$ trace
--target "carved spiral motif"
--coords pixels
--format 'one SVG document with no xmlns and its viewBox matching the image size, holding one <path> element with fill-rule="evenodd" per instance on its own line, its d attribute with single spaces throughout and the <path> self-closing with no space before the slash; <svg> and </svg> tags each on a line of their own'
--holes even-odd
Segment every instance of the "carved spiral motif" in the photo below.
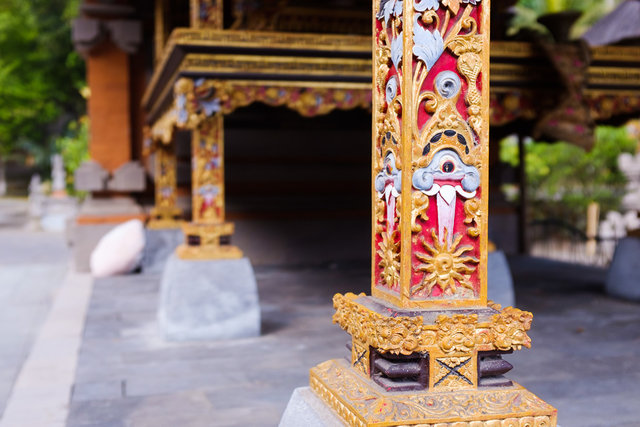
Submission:
<svg viewBox="0 0 640 427">
<path fill-rule="evenodd" d="M 451 71 L 444 71 L 437 75 L 435 81 L 435 86 L 439 94 L 445 98 L 450 99 L 457 95 L 460 91 L 461 87 L 461 81 L 458 75 Z"/>
<path fill-rule="evenodd" d="M 398 83 L 396 76 L 392 76 L 387 83 L 386 88 L 386 100 L 388 104 L 392 104 L 391 103 L 396 96 L 397 95 Z"/>
</svg>

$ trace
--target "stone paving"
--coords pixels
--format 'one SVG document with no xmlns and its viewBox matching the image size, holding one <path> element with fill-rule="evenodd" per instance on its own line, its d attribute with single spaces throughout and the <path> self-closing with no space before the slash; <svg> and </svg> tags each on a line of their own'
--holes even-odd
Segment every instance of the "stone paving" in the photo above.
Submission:
<svg viewBox="0 0 640 427">
<path fill-rule="evenodd" d="M 96 281 L 89 310 L 67 425 L 71 427 L 122 426 L 276 426 L 293 390 L 308 383 L 308 369 L 319 362 L 344 355 L 347 335 L 331 323 L 331 297 L 335 292 L 368 291 L 369 271 L 365 262 L 333 267 L 291 270 L 259 268 L 257 272 L 263 317 L 263 334 L 260 338 L 212 343 L 166 343 L 160 338 L 155 322 L 159 276 L 138 275 Z M 534 348 L 508 357 L 516 367 L 510 376 L 559 408 L 561 426 L 566 427 L 637 427 L 640 411 L 640 306 L 606 297 L 603 292 L 604 271 L 526 258 L 514 258 L 512 262 L 517 286 L 518 306 L 535 312 L 533 338 Z"/>
<path fill-rule="evenodd" d="M 26 229 L 26 219 L 27 205 L 25 200 L 13 199 L 0 199 L 0 304 L 2 308 L 0 312 L 0 370 L 0 415 L 4 411 L 15 381 L 28 355 L 40 328 L 46 318 L 56 292 L 62 283 L 66 274 L 68 254 L 64 237 L 60 234 L 30 231 Z"/>
<path fill-rule="evenodd" d="M 293 390 L 308 383 L 308 369 L 320 362 L 345 355 L 348 336 L 331 322 L 331 296 L 336 292 L 367 292 L 370 284 L 367 261 L 292 269 L 260 267 L 256 269 L 261 299 L 263 335 L 259 338 L 207 343 L 167 343 L 160 337 L 155 320 L 160 276 L 156 274 L 127 276 L 95 281 L 86 319 L 66 425 L 74 427 L 123 426 L 185 427 L 216 426 L 276 426 Z M 640 305 L 606 297 L 603 290 L 605 271 L 534 259 L 511 258 L 519 307 L 534 312 L 533 348 L 507 357 L 516 366 L 509 376 L 558 407 L 562 427 L 638 427 L 640 410 Z M 25 202 L 0 200 L 0 325 L 0 412 L 4 410 L 16 378 L 32 348 L 65 277 L 69 258 L 63 235 L 26 231 Z M 33 404 L 33 411 L 42 410 L 43 405 Z"/>
</svg>

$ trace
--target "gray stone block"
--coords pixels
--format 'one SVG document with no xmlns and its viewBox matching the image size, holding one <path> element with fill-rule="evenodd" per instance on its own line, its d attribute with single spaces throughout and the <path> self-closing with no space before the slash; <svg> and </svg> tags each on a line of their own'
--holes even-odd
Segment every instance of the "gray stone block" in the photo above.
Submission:
<svg viewBox="0 0 640 427">
<path fill-rule="evenodd" d="M 107 184 L 107 189 L 112 191 L 125 192 L 141 192 L 145 190 L 146 184 L 146 180 L 144 168 L 137 162 L 133 161 L 124 164 L 113 172 L 112 177 Z"/>
<path fill-rule="evenodd" d="M 621 240 L 617 245 L 613 259 L 608 272 L 606 283 L 606 290 L 609 295 L 629 300 L 640 302 L 640 276 L 637 271 L 638 260 L 640 260 L 640 238 L 628 237 Z"/>
<path fill-rule="evenodd" d="M 96 191 L 102 191 L 106 188 L 106 183 L 109 173 L 98 163 L 90 160 L 82 163 L 78 169 L 74 172 L 74 185 L 76 190 L 81 191 L 93 192 Z"/>
<path fill-rule="evenodd" d="M 310 427 L 344 427 L 345 425 L 339 417 L 326 405 L 317 397 L 309 387 L 295 389 L 287 406 L 278 427 L 297 427 L 301 426 Z"/>
<path fill-rule="evenodd" d="M 500 251 L 495 251 L 488 254 L 488 299 L 502 305 L 504 307 L 514 307 L 516 303 L 513 281 L 509 265 L 504 252 Z"/>
<path fill-rule="evenodd" d="M 145 273 L 162 273 L 166 263 L 170 256 L 174 253 L 176 248 L 184 242 L 184 235 L 181 229 L 172 229 L 156 230 L 148 229 L 145 231 L 146 237 L 146 243 L 143 255 L 142 264 L 142 271 Z"/>
<path fill-rule="evenodd" d="M 160 328 L 167 339 L 179 341 L 198 340 L 217 340 L 253 337 L 260 335 L 260 310 L 258 298 L 257 285 L 252 267 L 248 259 L 205 261 L 182 260 L 172 254 L 167 263 L 162 276 L 158 318 Z"/>
</svg>

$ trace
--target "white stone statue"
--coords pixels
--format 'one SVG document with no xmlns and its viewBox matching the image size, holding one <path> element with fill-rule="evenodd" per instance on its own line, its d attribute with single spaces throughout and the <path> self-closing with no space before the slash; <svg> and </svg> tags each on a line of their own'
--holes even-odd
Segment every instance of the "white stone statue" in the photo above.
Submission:
<svg viewBox="0 0 640 427">
<path fill-rule="evenodd" d="M 623 199 L 623 207 L 627 210 L 640 211 L 640 153 L 635 155 L 624 153 L 618 159 L 618 163 L 620 170 L 624 173 L 628 180 L 627 189 L 627 193 Z"/>
<path fill-rule="evenodd" d="M 28 199 L 29 203 L 29 215 L 31 219 L 36 219 L 40 218 L 43 214 L 43 207 L 44 197 L 40 175 L 36 174 L 32 176 L 28 189 L 29 193 Z"/>
<path fill-rule="evenodd" d="M 63 160 L 62 155 L 56 154 L 51 157 L 52 169 L 52 192 L 54 196 L 66 195 L 66 173 Z"/>
</svg>

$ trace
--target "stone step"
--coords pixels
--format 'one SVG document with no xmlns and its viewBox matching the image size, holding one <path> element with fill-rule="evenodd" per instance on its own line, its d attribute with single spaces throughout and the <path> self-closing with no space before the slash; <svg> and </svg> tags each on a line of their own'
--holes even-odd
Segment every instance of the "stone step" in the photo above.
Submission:
<svg viewBox="0 0 640 427">
<path fill-rule="evenodd" d="M 375 368 L 381 372 L 387 377 L 392 378 L 404 378 L 418 376 L 421 372 L 421 367 L 419 362 L 396 362 L 381 358 L 376 358 L 374 362 Z"/>
</svg>

